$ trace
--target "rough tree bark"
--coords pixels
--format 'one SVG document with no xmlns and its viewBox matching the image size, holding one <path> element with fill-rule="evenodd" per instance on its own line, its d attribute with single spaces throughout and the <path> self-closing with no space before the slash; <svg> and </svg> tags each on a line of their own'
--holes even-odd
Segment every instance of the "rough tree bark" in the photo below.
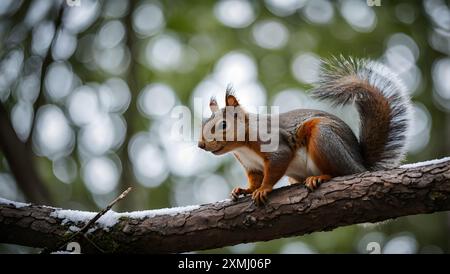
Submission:
<svg viewBox="0 0 450 274">
<path fill-rule="evenodd" d="M 171 215 L 162 215 L 140 219 L 123 217 L 108 231 L 99 228 L 89 234 L 89 238 L 97 245 L 107 252 L 147 253 L 170 252 L 181 252 L 215 248 L 247 242 L 263 241 L 321 231 L 327 231 L 342 226 L 360 223 L 375 222 L 402 216 L 450 210 L 450 160 L 413 167 L 365 173 L 336 178 L 322 185 L 315 191 L 310 193 L 301 185 L 285 187 L 275 190 L 269 197 L 269 203 L 263 207 L 255 207 L 248 197 L 240 199 L 236 202 L 228 201 L 203 205 L 194 210 Z M 0 242 L 37 247 L 55 246 L 72 234 L 68 228 L 75 225 L 81 227 L 84 223 L 65 222 L 50 215 L 56 208 L 32 205 L 16 208 L 13 204 L 0 203 Z M 85 239 L 79 239 L 83 252 L 99 252 Z"/>
</svg>

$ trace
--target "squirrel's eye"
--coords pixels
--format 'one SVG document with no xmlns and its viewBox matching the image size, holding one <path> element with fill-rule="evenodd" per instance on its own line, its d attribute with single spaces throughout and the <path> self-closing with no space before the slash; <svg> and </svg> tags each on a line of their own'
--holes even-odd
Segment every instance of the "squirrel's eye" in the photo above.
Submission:
<svg viewBox="0 0 450 274">
<path fill-rule="evenodd" d="M 226 121 L 222 121 L 219 126 L 220 128 L 224 130 L 224 128 L 225 130 L 227 126 Z"/>
</svg>

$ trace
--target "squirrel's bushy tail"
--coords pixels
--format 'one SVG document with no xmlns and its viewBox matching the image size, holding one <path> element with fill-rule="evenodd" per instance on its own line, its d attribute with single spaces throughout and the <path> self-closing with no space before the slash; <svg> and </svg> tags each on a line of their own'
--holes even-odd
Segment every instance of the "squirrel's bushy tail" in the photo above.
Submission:
<svg viewBox="0 0 450 274">
<path fill-rule="evenodd" d="M 341 56 L 325 60 L 324 59 L 318 85 L 312 92 L 312 96 L 319 99 L 327 99 L 336 105 L 350 104 L 355 103 L 360 115 L 361 125 L 359 141 L 366 168 L 373 170 L 391 168 L 397 166 L 404 156 L 410 123 L 410 112 L 411 104 L 404 85 L 390 69 L 383 65 L 370 60 L 347 58 Z"/>
</svg>

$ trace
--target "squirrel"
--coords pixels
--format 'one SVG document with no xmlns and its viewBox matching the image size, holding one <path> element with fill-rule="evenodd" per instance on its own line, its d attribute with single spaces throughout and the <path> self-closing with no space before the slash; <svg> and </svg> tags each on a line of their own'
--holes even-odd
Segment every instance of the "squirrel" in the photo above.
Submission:
<svg viewBox="0 0 450 274">
<path fill-rule="evenodd" d="M 248 188 L 234 188 L 230 196 L 235 199 L 242 195 L 252 194 L 252 199 L 256 205 L 266 204 L 268 194 L 283 176 L 287 175 L 290 184 L 303 183 L 311 191 L 317 188 L 321 183 L 328 181 L 333 177 L 396 167 L 404 157 L 410 123 L 411 102 L 404 85 L 390 69 L 382 64 L 371 60 L 339 56 L 322 61 L 318 81 L 311 91 L 312 97 L 321 100 L 328 100 L 332 106 L 354 104 L 360 115 L 360 131 L 358 139 L 349 126 L 341 119 L 327 112 L 309 109 L 298 109 L 284 113 L 278 114 L 279 145 L 275 151 L 264 152 L 261 148 L 264 142 L 257 137 L 255 141 L 249 139 L 250 134 L 256 130 L 248 121 L 259 114 L 248 113 L 240 105 L 232 88 L 227 88 L 225 98 L 226 107 L 220 109 L 215 98 L 211 98 L 209 104 L 212 116 L 202 122 L 202 134 L 198 144 L 199 148 L 217 155 L 232 152 L 244 168 L 248 178 Z M 244 130 L 243 138 L 237 139 L 237 129 L 242 125 Z M 205 138 L 207 129 L 211 131 L 213 138 Z M 235 110 L 231 116 L 230 108 Z"/>
</svg>

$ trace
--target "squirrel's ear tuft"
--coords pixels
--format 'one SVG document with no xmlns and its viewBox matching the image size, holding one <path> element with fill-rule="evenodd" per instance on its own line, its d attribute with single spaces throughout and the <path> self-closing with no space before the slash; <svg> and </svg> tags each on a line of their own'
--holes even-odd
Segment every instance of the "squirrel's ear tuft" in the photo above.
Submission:
<svg viewBox="0 0 450 274">
<path fill-rule="evenodd" d="M 235 107 L 239 106 L 239 103 L 237 99 L 234 95 L 228 95 L 226 98 L 226 106 L 231 106 Z"/>
<path fill-rule="evenodd" d="M 213 97 L 211 97 L 210 99 L 209 106 L 212 113 L 213 111 L 213 113 L 218 111 L 219 109 L 216 99 Z"/>
<path fill-rule="evenodd" d="M 233 107 L 239 106 L 239 103 L 237 99 L 234 94 L 234 90 L 231 84 L 229 84 L 226 90 L 226 96 L 225 100 L 226 102 L 226 106 L 235 106 Z"/>
</svg>

